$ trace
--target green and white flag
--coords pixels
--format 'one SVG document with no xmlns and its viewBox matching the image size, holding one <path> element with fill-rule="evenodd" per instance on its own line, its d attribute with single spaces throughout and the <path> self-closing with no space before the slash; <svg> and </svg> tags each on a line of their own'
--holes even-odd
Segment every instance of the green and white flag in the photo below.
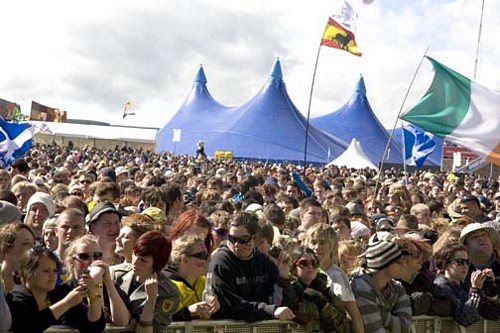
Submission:
<svg viewBox="0 0 500 333">
<path fill-rule="evenodd" d="M 417 104 L 404 113 L 400 118 L 460 146 L 466 147 L 491 162 L 500 165 L 500 93 L 481 86 L 431 58 L 427 57 L 434 67 L 434 77 L 430 87 Z"/>
</svg>

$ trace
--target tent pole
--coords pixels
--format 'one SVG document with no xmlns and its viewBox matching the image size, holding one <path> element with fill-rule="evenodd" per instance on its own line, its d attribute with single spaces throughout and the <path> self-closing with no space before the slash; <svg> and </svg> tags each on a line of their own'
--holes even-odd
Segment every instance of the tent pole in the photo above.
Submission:
<svg viewBox="0 0 500 333">
<path fill-rule="evenodd" d="M 307 115 L 306 124 L 305 138 L 304 155 L 304 169 L 303 167 L 304 172 L 305 172 L 307 160 L 307 156 L 308 136 L 309 131 L 310 115 L 311 107 L 313 91 L 314 87 L 316 73 L 320 54 L 321 48 L 321 42 L 318 49 L 318 50 L 316 59 L 313 73 L 311 86 L 309 98 Z"/>
<path fill-rule="evenodd" d="M 381 163 L 380 162 L 379 173 L 376 182 L 374 191 L 374 195 L 372 201 L 372 206 L 375 199 L 378 190 L 378 186 L 380 182 L 380 179 L 383 173 L 383 169 L 388 150 L 393 137 L 396 126 L 401 114 L 407 98 L 411 89 L 415 79 L 427 54 L 429 47 L 427 47 L 414 74 L 406 93 L 403 100 L 397 116 L 394 123 L 390 136 L 385 148 Z"/>
</svg>

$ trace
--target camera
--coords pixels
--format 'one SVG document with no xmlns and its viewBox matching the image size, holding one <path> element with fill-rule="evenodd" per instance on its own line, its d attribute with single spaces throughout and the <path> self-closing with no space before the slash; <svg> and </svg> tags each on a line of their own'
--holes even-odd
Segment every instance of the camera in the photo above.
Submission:
<svg viewBox="0 0 500 333">
<path fill-rule="evenodd" d="M 272 246 L 269 251 L 269 255 L 275 258 L 279 258 L 278 257 L 280 254 L 282 249 L 280 247 L 276 246 Z"/>
</svg>

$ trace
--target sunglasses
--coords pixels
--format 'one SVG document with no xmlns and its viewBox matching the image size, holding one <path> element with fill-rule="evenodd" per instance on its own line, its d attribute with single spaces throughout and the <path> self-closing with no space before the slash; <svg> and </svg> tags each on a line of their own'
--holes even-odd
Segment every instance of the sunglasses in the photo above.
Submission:
<svg viewBox="0 0 500 333">
<path fill-rule="evenodd" d="M 238 243 L 242 244 L 246 244 L 250 242 L 252 240 L 253 236 L 249 235 L 242 236 L 238 237 L 239 236 L 228 235 L 228 241 L 232 243 L 233 244 Z"/>
<path fill-rule="evenodd" d="M 93 253 L 79 253 L 75 255 L 75 259 L 83 261 L 88 261 L 92 259 L 95 260 L 101 260 L 103 255 L 102 252 L 95 252 Z"/>
<path fill-rule="evenodd" d="M 380 228 L 380 231 L 385 232 L 391 232 L 392 230 L 392 228 Z"/>
<path fill-rule="evenodd" d="M 215 227 L 211 229 L 218 235 L 222 236 L 226 236 L 228 234 L 228 230 L 223 228 L 217 228 Z"/>
<path fill-rule="evenodd" d="M 83 180 L 79 182 L 81 183 L 79 184 L 89 184 L 92 182 L 88 180 Z"/>
<path fill-rule="evenodd" d="M 456 263 L 457 265 L 464 266 L 468 266 L 469 264 L 469 260 L 467 259 L 454 259 L 449 261 L 452 263 Z"/>
<path fill-rule="evenodd" d="M 186 254 L 187 257 L 197 258 L 198 259 L 206 261 L 210 256 L 210 254 L 206 251 L 202 251 L 204 252 L 200 252 L 192 254 Z"/>
<path fill-rule="evenodd" d="M 83 192 L 75 191 L 76 192 L 72 192 L 69 194 L 76 196 L 83 196 Z"/>
<path fill-rule="evenodd" d="M 315 259 L 309 260 L 311 259 L 300 258 L 295 264 L 295 266 L 302 268 L 312 267 L 314 268 L 318 268 L 319 266 L 319 261 Z"/>
<path fill-rule="evenodd" d="M 460 201 L 461 203 L 465 203 L 471 201 L 476 200 L 476 198 L 470 195 L 465 195 L 461 197 Z"/>
</svg>

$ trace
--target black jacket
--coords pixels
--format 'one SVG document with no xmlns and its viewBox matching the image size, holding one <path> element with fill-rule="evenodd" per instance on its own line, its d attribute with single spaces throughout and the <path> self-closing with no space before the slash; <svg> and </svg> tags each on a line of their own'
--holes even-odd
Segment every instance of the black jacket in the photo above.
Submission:
<svg viewBox="0 0 500 333">
<path fill-rule="evenodd" d="M 222 309 L 217 314 L 216 318 L 229 318 L 251 322 L 275 318 L 273 314 L 278 306 L 289 306 L 293 297 L 293 291 L 289 281 L 281 278 L 277 267 L 269 257 L 255 249 L 253 257 L 248 260 L 240 260 L 226 245 L 222 245 L 220 249 L 212 256 L 209 271 L 213 272 L 213 288 L 218 297 Z"/>
<path fill-rule="evenodd" d="M 94 333 L 103 332 L 105 328 L 105 321 L 103 315 L 95 322 L 90 322 L 87 318 L 87 306 L 82 303 L 69 309 L 58 321 L 49 308 L 39 311 L 37 303 L 31 292 L 23 286 L 16 286 L 7 296 L 7 301 L 9 305 L 12 317 L 12 324 L 11 331 L 15 333 L 35 333 L 42 332 L 52 325 L 62 324 L 73 327 L 84 333 Z M 65 284 L 61 286 L 57 286 L 55 290 L 49 293 L 49 299 L 52 304 L 56 303 L 65 297 L 70 290 Z"/>
</svg>

